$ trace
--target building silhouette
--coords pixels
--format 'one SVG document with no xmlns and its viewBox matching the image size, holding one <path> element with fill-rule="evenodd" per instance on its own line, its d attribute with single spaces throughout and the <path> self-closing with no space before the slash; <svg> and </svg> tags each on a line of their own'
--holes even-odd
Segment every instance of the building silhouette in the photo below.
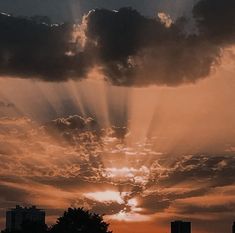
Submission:
<svg viewBox="0 0 235 233">
<path fill-rule="evenodd" d="M 177 221 L 173 221 L 175 222 L 171 222 L 171 233 L 191 233 L 191 222 Z"/>
<path fill-rule="evenodd" d="M 17 204 L 16 208 L 11 209 L 6 212 L 6 229 L 10 231 L 19 230 L 20 230 L 23 223 L 26 222 L 35 222 L 41 224 L 45 224 L 45 211 L 44 211 L 40 209 L 36 208 L 36 206 L 28 207 L 30 208 L 24 207 L 22 207 L 18 205 Z"/>
<path fill-rule="evenodd" d="M 232 233 L 235 233 L 235 222 L 233 222 L 232 229 Z"/>
</svg>

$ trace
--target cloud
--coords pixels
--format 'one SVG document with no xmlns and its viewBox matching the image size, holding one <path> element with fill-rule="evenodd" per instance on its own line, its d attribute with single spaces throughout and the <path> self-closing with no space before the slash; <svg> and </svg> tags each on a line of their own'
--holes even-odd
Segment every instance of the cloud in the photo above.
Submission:
<svg viewBox="0 0 235 233">
<path fill-rule="evenodd" d="M 76 115 L 72 116 L 70 116 L 66 118 L 61 118 L 51 121 L 49 126 L 55 127 L 56 128 L 60 130 L 63 130 L 76 129 L 80 131 L 84 131 L 95 130 L 93 129 L 98 128 L 97 123 L 94 119 L 90 118 L 88 118 L 86 119 L 80 116 Z"/>
<path fill-rule="evenodd" d="M 120 221 L 126 218 L 130 221 L 147 221 L 160 217 L 168 220 L 173 216 L 185 217 L 190 210 L 194 211 L 193 219 L 209 218 L 218 218 L 214 216 L 213 207 L 220 213 L 226 214 L 230 213 L 234 207 L 234 183 L 235 161 L 234 155 L 196 155 L 173 157 L 168 154 L 153 155 L 154 145 L 152 141 L 146 142 L 147 146 L 137 147 L 126 146 L 125 139 L 115 138 L 106 131 L 98 137 L 94 131 L 84 123 L 88 119 L 77 116 L 70 116 L 49 122 L 46 126 L 39 125 L 27 118 L 12 119 L 8 118 L 0 119 L 0 163 L 1 169 L 0 176 L 1 180 L 0 187 L 2 194 L 0 201 L 0 209 L 15 205 L 16 201 L 22 204 L 37 204 L 44 208 L 49 209 L 50 218 L 69 206 L 85 206 L 93 211 L 108 215 L 111 220 Z M 70 143 L 66 138 L 56 137 L 56 131 L 58 135 L 68 132 L 74 143 Z M 50 125 L 57 129 L 52 135 Z M 145 154 L 140 153 L 145 150 Z M 228 208 L 228 203 L 232 204 Z"/>
<path fill-rule="evenodd" d="M 149 195 L 147 195 L 140 198 L 139 202 L 139 206 L 141 208 L 140 213 L 145 215 L 149 215 L 163 212 L 170 206 L 171 202 L 171 200 L 161 195 L 153 194 Z"/>
<path fill-rule="evenodd" d="M 234 165 L 235 159 L 234 155 L 224 156 L 220 156 L 203 155 L 199 156 L 187 156 L 178 161 L 175 166 L 169 171 L 168 176 L 165 180 L 163 178 L 162 182 L 167 186 L 171 186 L 174 185 L 183 187 L 188 184 L 192 183 L 192 186 L 196 185 L 196 189 L 190 189 L 191 196 L 201 196 L 205 192 L 209 193 L 216 189 L 218 190 L 220 188 L 225 191 L 230 185 L 234 185 L 233 175 L 235 170 L 235 166 Z M 167 182 L 171 180 L 170 184 Z M 187 198 L 187 191 L 185 196 Z"/>
<path fill-rule="evenodd" d="M 103 137 L 108 136 L 108 138 L 124 138 L 128 132 L 128 131 L 127 127 L 122 127 L 113 125 L 108 128 L 104 128 L 100 125 L 98 123 L 94 118 L 88 117 L 87 118 L 76 115 L 72 115 L 64 118 L 58 118 L 47 123 L 44 126 L 47 131 L 57 138 L 60 137 L 67 141 L 71 143 L 79 143 L 79 141 L 86 140 L 96 141 L 98 142 L 100 137 Z"/>
<path fill-rule="evenodd" d="M 223 1 L 217 0 L 201 0 L 194 6 L 193 13 L 196 20 L 200 33 L 207 37 L 211 42 L 222 44 L 234 44 L 235 40 L 235 32 L 234 28 L 235 24 L 235 17 L 234 13 L 235 9 L 235 2 L 232 0 L 227 0 Z"/>
<path fill-rule="evenodd" d="M 39 22 L 33 18 L 30 19 L 26 18 L 14 17 L 4 14 L 0 14 L 0 23 L 1 27 L 0 31 L 1 35 L 0 44 L 0 57 L 1 61 L 0 66 L 1 69 L 0 76 L 13 76 L 27 78 L 34 77 L 49 81 L 58 81 L 67 79 L 75 74 L 79 77 L 81 76 L 83 67 L 81 64 L 83 59 L 81 55 L 76 59 L 72 59 L 65 54 L 69 50 L 70 42 L 71 25 L 64 24 L 58 25 L 49 25 L 45 22 Z"/>
<path fill-rule="evenodd" d="M 39 21 L 34 18 L 18 18 L 0 14 L 1 36 L 0 44 L 1 70 L 0 76 L 14 76 L 26 78 L 36 78 L 48 81 L 64 81 L 70 79 L 80 80 L 87 77 L 92 69 L 97 68 L 101 74 L 110 84 L 121 86 L 131 86 L 162 85 L 175 86 L 184 83 L 193 83 L 200 79 L 208 76 L 214 66 L 218 64 L 221 56 L 221 46 L 211 42 L 204 32 L 197 35 L 189 35 L 185 33 L 185 20 L 179 18 L 174 22 L 165 14 L 161 12 L 160 17 L 148 18 L 131 8 L 122 8 L 117 11 L 101 9 L 93 10 L 83 17 L 81 25 L 75 26 L 70 24 L 52 25 L 45 23 L 43 19 Z"/>
<path fill-rule="evenodd" d="M 208 213 L 206 214 L 212 213 L 216 214 L 220 213 L 221 214 L 225 213 L 229 213 L 232 215 L 235 209 L 235 203 L 228 203 L 226 204 L 220 204 L 208 206 L 208 205 L 201 206 L 199 205 L 190 205 L 182 206 L 182 204 L 180 209 L 179 207 L 179 212 L 182 214 L 188 215 L 193 214 L 203 214 Z"/>
<path fill-rule="evenodd" d="M 187 36 L 184 32 L 184 27 L 179 20 L 167 26 L 162 22 L 162 18 L 147 18 L 130 8 L 123 8 L 118 11 L 111 11 L 102 9 L 89 12 L 84 18 L 81 27 L 83 32 L 82 37 L 85 51 L 92 51 L 93 56 L 97 56 L 97 62 L 106 78 L 109 82 L 115 85 L 132 86 L 141 86 L 155 84 L 172 86 L 187 82 L 194 82 L 198 79 L 208 76 L 212 66 L 216 63 L 220 55 L 219 48 L 196 35 Z"/>
<path fill-rule="evenodd" d="M 29 195 L 27 191 L 17 188 L 8 186 L 7 184 L 0 184 L 1 198 L 1 206 L 4 205 L 5 205 L 5 208 L 9 208 L 10 207 L 6 205 L 11 205 L 11 203 L 23 202 L 21 201 L 23 200 L 27 200 L 28 196 Z M 6 204 L 2 203 L 5 202 Z"/>
</svg>

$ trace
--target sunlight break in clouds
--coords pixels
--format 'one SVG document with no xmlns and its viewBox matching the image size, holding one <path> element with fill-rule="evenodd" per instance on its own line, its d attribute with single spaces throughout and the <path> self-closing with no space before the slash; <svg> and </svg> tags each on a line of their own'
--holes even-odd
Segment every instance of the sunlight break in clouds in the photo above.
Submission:
<svg viewBox="0 0 235 233">
<path fill-rule="evenodd" d="M 119 204 L 123 204 L 125 203 L 124 198 L 127 193 L 122 193 L 111 191 L 104 191 L 106 192 L 101 192 L 85 193 L 84 195 L 85 197 L 96 200 L 100 202 L 117 202 Z"/>
</svg>

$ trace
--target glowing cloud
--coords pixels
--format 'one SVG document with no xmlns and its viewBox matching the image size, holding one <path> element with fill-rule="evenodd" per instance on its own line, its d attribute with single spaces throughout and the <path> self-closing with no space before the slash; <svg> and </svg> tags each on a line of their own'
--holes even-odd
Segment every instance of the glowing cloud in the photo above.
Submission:
<svg viewBox="0 0 235 233">
<path fill-rule="evenodd" d="M 113 191 L 103 191 L 105 192 L 101 192 L 85 193 L 84 195 L 85 197 L 93 199 L 100 202 L 116 202 L 120 204 L 124 204 L 125 203 L 124 198 L 127 193 L 121 193 Z"/>
</svg>

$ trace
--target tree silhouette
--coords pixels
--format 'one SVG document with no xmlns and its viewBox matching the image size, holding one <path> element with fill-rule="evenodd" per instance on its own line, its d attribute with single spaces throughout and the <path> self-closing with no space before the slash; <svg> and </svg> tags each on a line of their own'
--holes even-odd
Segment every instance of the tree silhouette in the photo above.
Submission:
<svg viewBox="0 0 235 233">
<path fill-rule="evenodd" d="M 49 231 L 49 233 L 111 233 L 113 232 L 108 230 L 109 224 L 104 221 L 102 216 L 99 215 L 85 210 L 82 208 L 69 208 L 68 210 L 64 212 L 63 216 L 58 218 L 57 222 L 54 226 L 53 225 Z"/>
</svg>

